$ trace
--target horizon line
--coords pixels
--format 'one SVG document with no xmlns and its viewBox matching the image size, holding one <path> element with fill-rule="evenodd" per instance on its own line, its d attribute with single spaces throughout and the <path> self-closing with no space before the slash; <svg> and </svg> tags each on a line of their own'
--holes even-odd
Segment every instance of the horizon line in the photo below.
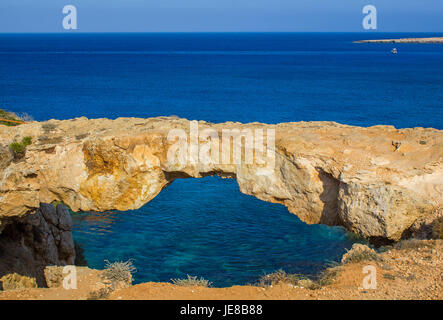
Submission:
<svg viewBox="0 0 443 320">
<path fill-rule="evenodd" d="M 4 32 L 0 31 L 0 34 L 113 34 L 117 33 L 122 34 L 132 34 L 137 33 L 141 34 L 143 33 L 147 34 L 158 33 L 169 33 L 174 34 L 181 33 L 181 34 L 185 33 L 189 34 L 190 33 L 248 33 L 348 33 L 371 34 L 396 33 L 431 33 L 435 34 L 442 33 L 443 35 L 443 31 L 82 31 L 78 31 L 75 30 L 71 31 L 46 31 L 38 32 L 28 31 L 24 32 L 20 31 Z"/>
</svg>

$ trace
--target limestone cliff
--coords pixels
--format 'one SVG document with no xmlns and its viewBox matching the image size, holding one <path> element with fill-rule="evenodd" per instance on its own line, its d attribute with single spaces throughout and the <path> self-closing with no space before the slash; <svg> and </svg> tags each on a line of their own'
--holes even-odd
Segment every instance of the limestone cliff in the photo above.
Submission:
<svg viewBox="0 0 443 320">
<path fill-rule="evenodd" d="M 429 128 L 397 129 L 391 126 L 357 127 L 328 122 L 310 122 L 284 123 L 276 125 L 228 123 L 216 124 L 198 121 L 199 132 L 211 128 L 220 133 L 227 128 L 243 130 L 275 129 L 275 164 L 271 173 L 263 174 L 263 168 L 257 164 L 204 163 L 200 162 L 179 166 L 168 161 L 168 151 L 173 143 L 166 138 L 171 129 L 182 129 L 189 134 L 191 125 L 188 120 L 171 117 L 145 119 L 129 118 L 89 120 L 85 118 L 60 121 L 35 122 L 14 127 L 0 127 L 0 230 L 10 221 L 27 216 L 42 204 L 60 200 L 75 211 L 95 211 L 136 209 L 144 205 L 177 178 L 200 177 L 216 174 L 221 176 L 236 178 L 241 191 L 266 201 L 282 204 L 307 223 L 321 223 L 329 225 L 341 225 L 350 230 L 370 239 L 399 240 L 418 219 L 431 219 L 443 201 L 443 131 Z M 26 136 L 32 137 L 32 143 L 20 157 L 14 157 L 8 146 Z"/>
</svg>

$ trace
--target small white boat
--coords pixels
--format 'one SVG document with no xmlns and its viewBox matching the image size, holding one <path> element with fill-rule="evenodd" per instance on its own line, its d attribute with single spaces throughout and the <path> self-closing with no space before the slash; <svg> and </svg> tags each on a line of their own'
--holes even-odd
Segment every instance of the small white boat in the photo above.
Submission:
<svg viewBox="0 0 443 320">
<path fill-rule="evenodd" d="M 398 52 L 397 48 L 393 48 L 391 51 L 392 54 L 397 54 Z"/>
</svg>

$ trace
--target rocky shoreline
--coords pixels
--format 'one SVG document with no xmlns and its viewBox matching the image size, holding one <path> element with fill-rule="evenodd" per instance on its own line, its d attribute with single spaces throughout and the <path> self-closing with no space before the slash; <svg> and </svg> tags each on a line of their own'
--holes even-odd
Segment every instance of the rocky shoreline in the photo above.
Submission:
<svg viewBox="0 0 443 320">
<path fill-rule="evenodd" d="M 303 280 L 296 282 L 283 280 L 265 285 L 251 285 L 235 286 L 224 288 L 214 288 L 195 285 L 180 286 L 169 283 L 158 283 L 152 282 L 133 285 L 129 283 L 112 287 L 112 283 L 103 279 L 103 271 L 90 269 L 86 267 L 77 267 L 78 287 L 74 290 L 66 290 L 61 286 L 60 273 L 60 267 L 51 267 L 46 270 L 45 274 L 50 283 L 49 288 L 28 288 L 0 291 L 0 300 L 138 300 L 142 299 L 163 300 L 314 300 L 367 300 L 382 299 L 409 300 L 413 299 L 432 300 L 441 300 L 443 296 L 443 281 L 441 274 L 443 259 L 442 240 L 405 240 L 391 247 L 386 247 L 383 252 L 367 254 L 370 249 L 364 246 L 357 245 L 346 254 L 341 264 L 327 270 L 328 274 L 328 281 L 319 286 L 312 286 L 310 280 Z M 365 274 L 361 271 L 369 266 L 373 267 L 376 285 L 365 289 L 363 283 Z"/>
<path fill-rule="evenodd" d="M 392 126 L 356 127 L 330 122 L 312 122 L 284 123 L 276 125 L 229 123 L 216 124 L 176 118 L 161 117 L 148 119 L 120 118 L 115 120 L 82 118 L 60 121 L 35 122 L 13 127 L 4 127 L 0 132 L 0 232 L 8 221 L 28 215 L 45 203 L 61 201 L 74 211 L 130 210 L 139 208 L 151 200 L 177 178 L 196 178 L 213 175 L 237 179 L 241 192 L 265 201 L 282 204 L 306 223 L 320 223 L 328 225 L 340 225 L 351 231 L 374 241 L 396 241 L 417 230 L 414 224 L 435 219 L 443 200 L 443 131 L 429 128 L 396 129 Z M 169 161 L 168 153 L 176 144 L 167 138 L 171 130 L 183 132 L 185 139 L 190 135 L 190 126 L 196 126 L 199 132 L 211 131 L 216 136 L 209 141 L 197 136 L 196 148 L 210 147 L 219 148 L 223 143 L 223 131 L 240 132 L 271 131 L 275 133 L 273 168 L 256 163 L 225 163 L 204 154 L 202 161 L 179 164 Z M 10 146 L 26 139 L 32 141 L 22 153 L 13 152 Z M 242 140 L 236 138 L 228 150 L 231 157 L 236 148 L 241 151 Z"/>
<path fill-rule="evenodd" d="M 368 239 L 377 246 L 391 244 L 407 238 L 441 238 L 443 189 L 443 131 L 430 128 L 397 129 L 391 126 L 358 127 L 329 122 L 303 122 L 272 125 L 257 123 L 244 124 L 231 122 L 215 124 L 203 121 L 191 121 L 175 117 L 99 119 L 79 118 L 61 121 L 34 122 L 10 127 L 2 127 L 0 133 L 0 277 L 16 272 L 36 279 L 39 286 L 46 286 L 44 270 L 47 265 L 72 265 L 76 259 L 75 246 L 71 233 L 72 222 L 61 203 L 76 211 L 130 210 L 138 208 L 148 202 L 177 178 L 196 178 L 214 175 L 236 179 L 242 192 L 269 202 L 282 204 L 306 223 L 313 224 L 339 225 Z M 192 142 L 193 131 L 211 132 L 211 138 L 198 136 L 194 142 L 197 148 L 208 147 L 222 150 L 224 131 L 237 132 L 255 132 L 267 132 L 268 137 L 273 133 L 275 140 L 267 140 L 265 150 L 273 149 L 273 167 L 267 167 L 255 160 L 250 163 L 219 162 L 208 156 L 199 162 L 171 163 L 168 156 L 175 143 L 168 138 L 170 133 L 177 130 Z M 235 147 L 242 147 L 242 139 L 234 135 L 229 157 L 235 153 Z"/>
<path fill-rule="evenodd" d="M 390 39 L 384 39 L 368 40 L 364 40 L 354 41 L 354 43 L 410 43 L 431 44 L 442 44 L 443 42 L 443 37 L 431 37 L 429 38 L 410 38 Z"/>
</svg>

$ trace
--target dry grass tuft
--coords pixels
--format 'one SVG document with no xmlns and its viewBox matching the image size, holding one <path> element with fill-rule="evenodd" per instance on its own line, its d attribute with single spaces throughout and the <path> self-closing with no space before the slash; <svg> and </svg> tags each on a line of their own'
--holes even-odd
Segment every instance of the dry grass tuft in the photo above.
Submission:
<svg viewBox="0 0 443 320">
<path fill-rule="evenodd" d="M 305 280 L 309 280 L 308 278 L 302 275 L 298 274 L 289 274 L 284 271 L 285 270 L 280 269 L 280 270 L 267 274 L 263 275 L 258 281 L 257 285 L 262 287 L 267 286 L 271 286 L 281 284 L 291 284 L 295 286 L 299 284 L 300 281 Z"/>
<path fill-rule="evenodd" d="M 132 283 L 132 273 L 136 273 L 136 268 L 133 266 L 132 259 L 128 259 L 130 260 L 124 262 L 122 261 L 117 261 L 112 263 L 107 260 L 105 260 L 106 263 L 104 272 L 103 273 L 103 277 L 112 282 L 124 282 L 130 284 Z"/>
<path fill-rule="evenodd" d="M 431 248 L 435 246 L 435 242 L 416 239 L 406 239 L 408 240 L 403 240 L 395 244 L 394 243 L 394 248 L 398 250 L 415 250 L 420 248 L 424 248 L 426 247 Z"/>
<path fill-rule="evenodd" d="M 29 277 L 20 275 L 16 273 L 11 273 L 0 278 L 0 282 L 2 283 L 3 290 L 14 290 L 18 289 L 37 288 L 37 286 L 36 279 L 34 278 Z"/>
<path fill-rule="evenodd" d="M 329 285 L 333 283 L 337 278 L 341 271 L 340 265 L 335 267 L 329 268 L 320 273 L 320 275 L 317 280 L 310 289 L 318 289 Z"/>
<path fill-rule="evenodd" d="M 25 112 L 21 113 L 16 114 L 17 118 L 24 122 L 33 122 L 34 120 L 34 118 L 32 116 Z"/>
<path fill-rule="evenodd" d="M 88 295 L 87 300 L 105 300 L 109 299 L 110 294 L 110 290 L 107 288 L 102 288 L 100 289 L 95 291 L 91 291 Z"/>
<path fill-rule="evenodd" d="M 364 261 L 377 261 L 382 262 L 382 257 L 378 256 L 376 251 L 365 245 L 357 243 L 353 245 L 351 249 L 346 252 L 343 256 L 341 262 L 342 264 L 353 263 L 358 263 Z"/>
<path fill-rule="evenodd" d="M 42 124 L 42 128 L 45 133 L 48 133 L 58 127 L 56 126 L 58 125 L 54 125 L 56 124 L 45 122 L 47 123 Z"/>
<path fill-rule="evenodd" d="M 16 126 L 21 124 L 21 119 L 15 114 L 11 112 L 6 111 L 2 109 L 0 109 L 0 119 L 3 119 L 7 121 L 0 120 L 0 124 L 2 125 L 11 126 Z"/>
<path fill-rule="evenodd" d="M 187 279 L 171 279 L 171 280 L 174 285 L 181 286 L 189 287 L 196 286 L 209 287 L 213 284 L 207 280 L 203 278 L 198 279 L 197 276 L 193 276 L 187 275 Z"/>
</svg>

